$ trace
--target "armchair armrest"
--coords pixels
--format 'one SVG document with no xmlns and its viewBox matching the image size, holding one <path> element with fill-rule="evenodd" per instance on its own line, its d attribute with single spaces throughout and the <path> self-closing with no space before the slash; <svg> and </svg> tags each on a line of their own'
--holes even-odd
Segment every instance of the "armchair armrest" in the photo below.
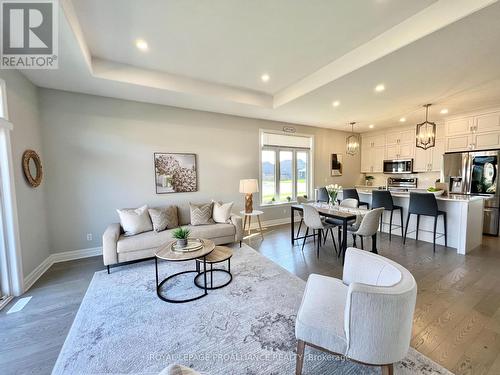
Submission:
<svg viewBox="0 0 500 375">
<path fill-rule="evenodd" d="M 243 222 L 242 217 L 235 215 L 231 215 L 230 219 L 232 224 L 234 225 L 236 230 L 235 237 L 235 242 L 239 242 L 242 241 L 243 237 Z"/>
<path fill-rule="evenodd" d="M 103 235 L 103 261 L 105 266 L 110 265 L 118 263 L 117 254 L 117 243 L 121 233 L 121 227 L 119 223 L 113 223 L 108 226 Z"/>
</svg>

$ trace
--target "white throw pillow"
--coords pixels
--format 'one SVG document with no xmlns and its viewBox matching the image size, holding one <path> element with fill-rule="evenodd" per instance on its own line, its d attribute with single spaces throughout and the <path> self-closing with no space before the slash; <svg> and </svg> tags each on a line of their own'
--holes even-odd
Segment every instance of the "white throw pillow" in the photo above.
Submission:
<svg viewBox="0 0 500 375">
<path fill-rule="evenodd" d="M 152 223 L 150 217 L 148 213 L 148 209 L 147 204 L 141 207 L 136 209 L 117 209 L 120 219 L 120 223 L 125 233 L 125 236 L 129 236 L 138 234 L 144 232 L 153 230 Z"/>
<path fill-rule="evenodd" d="M 230 219 L 233 202 L 226 203 L 222 203 L 214 201 L 212 201 L 213 203 L 213 212 L 212 216 L 213 220 L 217 223 L 228 223 Z"/>
</svg>

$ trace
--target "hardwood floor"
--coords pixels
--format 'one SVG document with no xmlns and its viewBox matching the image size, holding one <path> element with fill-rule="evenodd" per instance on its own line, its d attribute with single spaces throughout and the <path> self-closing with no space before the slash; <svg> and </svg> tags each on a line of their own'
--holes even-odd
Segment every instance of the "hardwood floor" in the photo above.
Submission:
<svg viewBox="0 0 500 375">
<path fill-rule="evenodd" d="M 457 374 L 500 374 L 500 238 L 484 237 L 484 243 L 482 247 L 466 256 L 457 255 L 454 250 L 437 246 L 436 255 L 432 251 L 432 244 L 410 240 L 403 248 L 401 238 L 395 235 L 390 243 L 387 235 L 381 233 L 378 247 L 379 253 L 407 267 L 415 276 L 418 286 L 417 308 L 415 313 L 412 343 L 413 347 Z M 56 264 L 38 280 L 26 295 L 34 297 L 21 312 L 6 315 L 6 311 L 15 301 L 0 312 L 0 374 L 49 374 L 53 366 L 94 272 L 104 268 L 100 256 L 86 259 Z M 265 240 L 261 241 L 259 234 L 252 234 L 245 242 L 286 269 L 305 280 L 310 273 L 318 273 L 341 278 L 343 268 L 334 253 L 330 238 L 322 249 L 318 261 L 312 239 L 306 245 L 302 253 L 300 244 L 290 245 L 289 226 L 278 226 L 265 229 Z M 365 240 L 365 247 L 370 249 L 371 243 Z"/>
</svg>

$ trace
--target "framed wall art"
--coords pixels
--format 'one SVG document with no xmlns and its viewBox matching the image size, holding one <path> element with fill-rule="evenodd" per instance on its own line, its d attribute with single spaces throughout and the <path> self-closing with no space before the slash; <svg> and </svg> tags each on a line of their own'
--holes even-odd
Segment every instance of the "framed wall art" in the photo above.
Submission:
<svg viewBox="0 0 500 375">
<path fill-rule="evenodd" d="M 331 169 L 331 175 L 332 177 L 337 176 L 342 176 L 343 162 L 342 154 L 331 154 L 331 159 L 330 163 Z"/>
<path fill-rule="evenodd" d="M 193 192 L 197 191 L 198 183 L 197 177 L 196 154 L 174 153 L 154 153 L 155 183 L 156 193 L 161 194 L 187 192 Z"/>
</svg>

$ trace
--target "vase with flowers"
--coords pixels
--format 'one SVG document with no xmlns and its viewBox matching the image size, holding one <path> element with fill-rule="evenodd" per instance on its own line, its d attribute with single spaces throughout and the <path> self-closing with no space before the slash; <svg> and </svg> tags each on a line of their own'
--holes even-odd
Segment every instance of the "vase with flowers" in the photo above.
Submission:
<svg viewBox="0 0 500 375">
<path fill-rule="evenodd" d="M 329 197 L 329 203 L 332 208 L 335 204 L 336 204 L 337 200 L 338 193 L 342 190 L 342 186 L 341 186 L 337 184 L 334 184 L 326 186 L 326 189 L 328 193 Z"/>
</svg>

